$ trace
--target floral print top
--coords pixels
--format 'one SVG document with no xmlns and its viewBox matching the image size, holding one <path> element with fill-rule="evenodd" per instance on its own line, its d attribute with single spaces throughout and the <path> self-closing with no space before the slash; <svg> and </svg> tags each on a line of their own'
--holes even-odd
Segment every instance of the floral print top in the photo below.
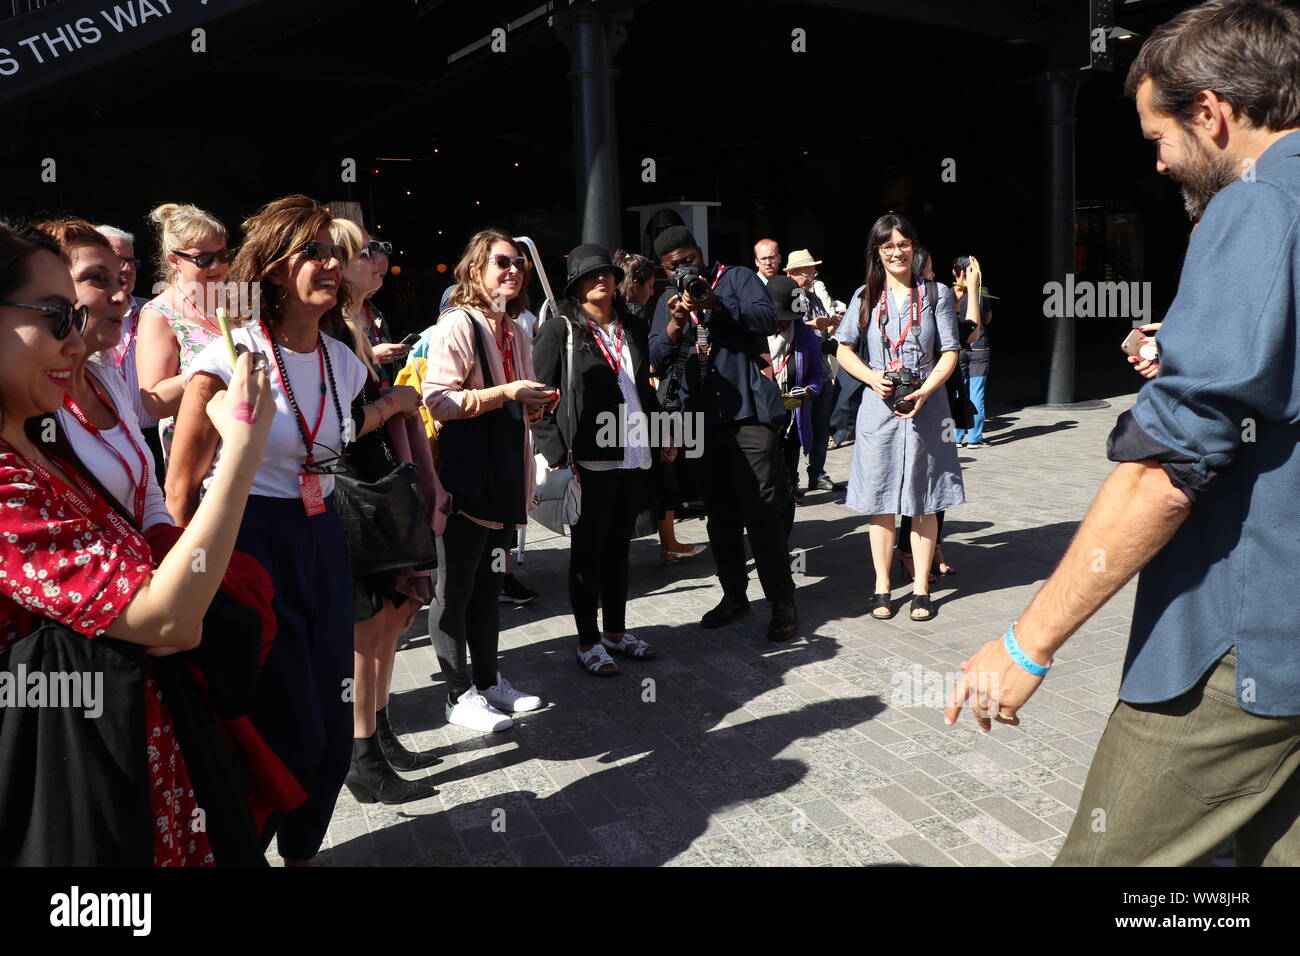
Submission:
<svg viewBox="0 0 1300 956">
<path fill-rule="evenodd" d="M 0 439 L 0 651 L 38 629 L 42 618 L 55 621 L 91 639 L 102 636 L 154 571 L 148 545 L 137 532 L 127 536 L 100 526 L 78 511 L 35 473 L 28 462 L 9 444 Z M 213 865 L 213 855 L 205 832 L 195 830 L 201 815 L 166 704 L 148 665 L 144 665 L 146 753 L 154 834 L 155 866 Z"/>
<path fill-rule="evenodd" d="M 168 322 L 177 341 L 179 350 L 179 373 L 184 374 L 198 355 L 206 346 L 221 335 L 197 324 L 159 298 L 154 298 L 141 307 L 141 313 L 145 309 L 153 309 L 162 315 Z M 159 421 L 160 436 L 165 457 L 170 457 L 170 449 L 175 429 L 175 420 L 173 416 Z"/>
</svg>

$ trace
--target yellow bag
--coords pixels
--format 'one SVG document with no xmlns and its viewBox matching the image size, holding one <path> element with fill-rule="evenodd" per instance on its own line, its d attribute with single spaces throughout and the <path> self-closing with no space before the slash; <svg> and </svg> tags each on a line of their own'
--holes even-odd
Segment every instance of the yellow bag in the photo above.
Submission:
<svg viewBox="0 0 1300 956">
<path fill-rule="evenodd" d="M 428 361 L 422 357 L 413 357 L 399 373 L 394 384 L 411 386 L 418 392 L 422 392 L 422 385 Z M 422 402 L 419 410 L 429 442 L 435 468 L 440 465 L 439 449 L 436 424 L 427 407 Z"/>
</svg>

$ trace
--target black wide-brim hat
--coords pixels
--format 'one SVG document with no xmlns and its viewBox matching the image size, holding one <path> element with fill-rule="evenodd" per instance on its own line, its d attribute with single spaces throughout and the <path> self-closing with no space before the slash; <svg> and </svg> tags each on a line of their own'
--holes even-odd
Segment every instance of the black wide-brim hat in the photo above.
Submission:
<svg viewBox="0 0 1300 956">
<path fill-rule="evenodd" d="M 596 244 L 583 244 L 574 248 L 568 255 L 566 284 L 563 291 L 563 295 L 569 295 L 575 283 L 583 277 L 604 269 L 613 270 L 616 285 L 623 283 L 625 274 L 623 269 L 613 264 L 608 250 Z"/>
</svg>

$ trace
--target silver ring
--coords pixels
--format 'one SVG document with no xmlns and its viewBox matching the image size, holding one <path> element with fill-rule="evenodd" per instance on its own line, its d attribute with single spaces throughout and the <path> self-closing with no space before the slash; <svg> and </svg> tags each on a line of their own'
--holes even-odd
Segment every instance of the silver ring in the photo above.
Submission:
<svg viewBox="0 0 1300 956">
<path fill-rule="evenodd" d="M 270 365 L 268 357 L 264 353 L 256 352 L 253 359 L 253 367 L 254 371 L 259 371 L 269 373 Z"/>
</svg>

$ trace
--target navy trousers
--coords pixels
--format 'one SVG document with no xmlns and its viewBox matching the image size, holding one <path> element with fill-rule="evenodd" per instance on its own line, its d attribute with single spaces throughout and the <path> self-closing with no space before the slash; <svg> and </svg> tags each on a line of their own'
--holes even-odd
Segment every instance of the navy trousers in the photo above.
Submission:
<svg viewBox="0 0 1300 956">
<path fill-rule="evenodd" d="M 268 846 L 272 835 L 277 836 L 280 856 L 292 860 L 308 860 L 318 852 L 327 830 L 337 798 L 349 768 L 352 750 L 352 690 L 354 634 L 352 606 L 352 578 L 345 534 L 330 495 L 325 513 L 308 518 L 300 500 L 250 496 L 236 546 L 260 560 L 274 581 L 273 608 L 277 617 L 277 636 L 259 680 L 253 715 L 255 726 L 310 796 L 303 806 L 272 818 L 263 836 Z"/>
</svg>

